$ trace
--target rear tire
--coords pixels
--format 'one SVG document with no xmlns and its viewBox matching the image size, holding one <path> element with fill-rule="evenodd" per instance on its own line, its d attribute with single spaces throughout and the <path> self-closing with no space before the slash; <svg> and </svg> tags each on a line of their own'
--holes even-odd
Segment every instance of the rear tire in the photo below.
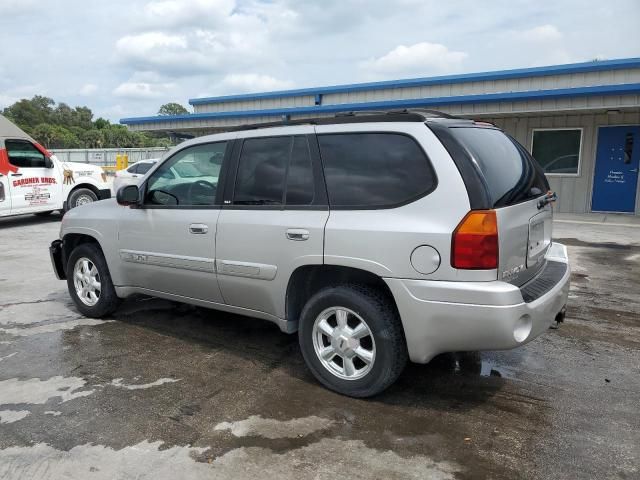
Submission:
<svg viewBox="0 0 640 480">
<path fill-rule="evenodd" d="M 67 205 L 67 211 L 81 205 L 92 203 L 98 200 L 97 195 L 91 190 L 87 188 L 79 188 L 73 191 L 72 191 L 68 198 Z"/>
<path fill-rule="evenodd" d="M 326 387 L 341 394 L 353 397 L 368 397 L 378 394 L 394 383 L 405 367 L 408 356 L 402 326 L 395 306 L 391 300 L 379 290 L 359 285 L 345 285 L 322 289 L 309 299 L 301 312 L 299 330 L 299 342 L 305 362 L 315 377 Z"/>
<path fill-rule="evenodd" d="M 74 249 L 69 257 L 66 268 L 67 284 L 70 295 L 79 311 L 85 316 L 93 318 L 102 318 L 114 312 L 120 304 L 120 300 L 116 294 L 105 259 L 99 247 L 91 242 L 80 245 Z"/>
</svg>

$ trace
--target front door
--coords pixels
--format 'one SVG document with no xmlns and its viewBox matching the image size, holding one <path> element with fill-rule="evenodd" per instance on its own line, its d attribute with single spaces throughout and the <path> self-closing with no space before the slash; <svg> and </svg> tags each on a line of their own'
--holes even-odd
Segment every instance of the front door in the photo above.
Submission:
<svg viewBox="0 0 640 480">
<path fill-rule="evenodd" d="M 599 129 L 592 201 L 592 211 L 607 212 L 633 213 L 635 209 L 640 159 L 640 126 L 620 126 L 616 127 L 600 127 Z"/>
<path fill-rule="evenodd" d="M 268 137 L 268 132 L 256 132 L 256 138 L 244 139 L 239 157 L 236 153 L 235 179 L 230 176 L 218 225 L 216 259 L 218 278 L 222 294 L 227 304 L 270 314 L 279 318 L 285 318 L 285 295 L 289 279 L 297 267 L 323 263 L 324 228 L 329 215 L 325 190 L 321 183 L 321 169 L 312 127 L 300 126 L 286 130 L 289 135 Z"/>
<path fill-rule="evenodd" d="M 144 192 L 143 205 L 139 208 L 126 208 L 121 211 L 119 223 L 119 253 L 123 285 L 139 287 L 158 292 L 212 302 L 223 303 L 216 277 L 215 266 L 216 229 L 220 210 L 221 191 L 218 196 L 218 180 L 229 142 L 223 141 L 196 145 L 184 148 L 170 157 L 152 173 L 141 188 Z"/>
</svg>

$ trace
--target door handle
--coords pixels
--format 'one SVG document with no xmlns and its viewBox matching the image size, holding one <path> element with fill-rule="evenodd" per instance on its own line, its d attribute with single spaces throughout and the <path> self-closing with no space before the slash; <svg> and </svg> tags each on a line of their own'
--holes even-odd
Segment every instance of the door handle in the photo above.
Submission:
<svg viewBox="0 0 640 480">
<path fill-rule="evenodd" d="M 295 241 L 303 241 L 308 240 L 309 236 L 309 231 L 304 229 L 289 229 L 286 231 L 286 235 L 287 239 Z"/>
<path fill-rule="evenodd" d="M 13 174 L 9 174 L 13 177 L 19 177 L 23 175 L 24 174 L 18 173 L 11 173 Z"/>
<path fill-rule="evenodd" d="M 208 226 L 204 224 L 200 224 L 194 223 L 189 226 L 189 232 L 193 234 L 206 234 L 208 231 Z"/>
</svg>

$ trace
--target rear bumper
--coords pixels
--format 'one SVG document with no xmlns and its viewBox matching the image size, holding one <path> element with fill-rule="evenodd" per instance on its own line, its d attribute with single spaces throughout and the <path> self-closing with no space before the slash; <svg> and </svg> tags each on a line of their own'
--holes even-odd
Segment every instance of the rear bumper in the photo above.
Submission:
<svg viewBox="0 0 640 480">
<path fill-rule="evenodd" d="M 63 244 L 62 240 L 56 240 L 51 243 L 49 248 L 49 252 L 52 265 L 55 274 L 58 279 L 62 280 L 66 279 L 66 275 L 64 267 L 63 250 Z"/>
<path fill-rule="evenodd" d="M 563 245 L 553 244 L 545 256 L 551 267 L 563 267 L 549 269 L 555 275 L 547 278 L 535 278 L 520 288 L 505 282 L 455 282 L 385 279 L 395 298 L 404 328 L 410 359 L 418 363 L 426 363 L 437 354 L 446 352 L 511 349 L 531 341 L 546 330 L 566 305 L 570 283 L 570 271 L 566 249 Z M 530 283 L 537 282 L 545 287 L 526 290 Z M 537 292 L 531 296 L 530 290 Z"/>
</svg>

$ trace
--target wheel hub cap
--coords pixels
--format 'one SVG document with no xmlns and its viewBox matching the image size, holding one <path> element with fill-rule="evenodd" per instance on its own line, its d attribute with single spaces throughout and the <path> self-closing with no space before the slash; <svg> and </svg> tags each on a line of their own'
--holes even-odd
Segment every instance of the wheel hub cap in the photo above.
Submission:
<svg viewBox="0 0 640 480">
<path fill-rule="evenodd" d="M 77 295 L 81 302 L 88 306 L 93 306 L 98 303 L 100 297 L 101 289 L 100 277 L 96 267 L 90 259 L 83 257 L 76 261 L 73 272 L 73 280 Z"/>
<path fill-rule="evenodd" d="M 369 327 L 360 315 L 349 309 L 342 307 L 332 307 L 324 311 L 319 315 L 314 323 L 313 332 L 313 341 L 315 353 L 323 366 L 332 374 L 342 379 L 353 380 L 361 378 L 371 370 L 375 359 L 376 348 L 372 333 Z"/>
</svg>

